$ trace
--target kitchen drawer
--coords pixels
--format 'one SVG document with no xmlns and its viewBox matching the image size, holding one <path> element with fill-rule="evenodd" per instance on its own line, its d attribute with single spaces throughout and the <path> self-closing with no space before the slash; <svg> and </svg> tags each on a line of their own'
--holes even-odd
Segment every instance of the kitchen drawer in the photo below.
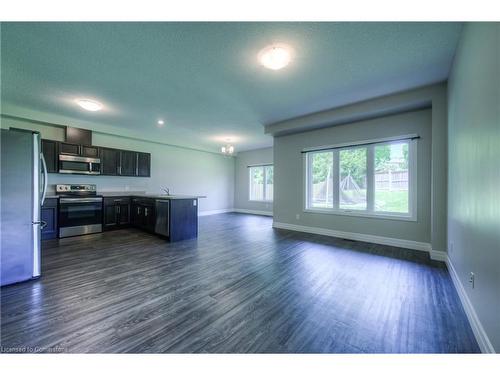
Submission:
<svg viewBox="0 0 500 375">
<path fill-rule="evenodd" d="M 130 204 L 130 198 L 128 197 L 105 197 L 103 200 L 105 206 L 109 205 L 124 204 Z"/>
</svg>

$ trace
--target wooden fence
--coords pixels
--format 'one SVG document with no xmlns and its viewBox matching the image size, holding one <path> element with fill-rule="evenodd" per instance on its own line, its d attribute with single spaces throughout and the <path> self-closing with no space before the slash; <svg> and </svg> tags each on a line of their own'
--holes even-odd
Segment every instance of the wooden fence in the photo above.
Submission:
<svg viewBox="0 0 500 375">
<path fill-rule="evenodd" d="M 377 173 L 375 175 L 375 189 L 378 190 L 394 191 L 401 190 L 408 190 L 408 171 L 387 171 L 389 172 Z"/>
</svg>

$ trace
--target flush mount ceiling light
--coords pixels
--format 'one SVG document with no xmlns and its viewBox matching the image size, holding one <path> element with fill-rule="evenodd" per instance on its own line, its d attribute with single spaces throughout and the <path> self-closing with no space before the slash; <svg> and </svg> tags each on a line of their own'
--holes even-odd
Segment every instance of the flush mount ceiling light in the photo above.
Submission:
<svg viewBox="0 0 500 375">
<path fill-rule="evenodd" d="M 290 47 L 286 45 L 282 44 L 274 44 L 267 47 L 260 51 L 258 55 L 258 59 L 263 66 L 269 69 L 276 70 L 281 69 L 285 67 L 290 63 L 292 56 L 292 51 Z"/>
<path fill-rule="evenodd" d="M 159 127 L 163 127 L 164 124 L 164 120 L 160 119 L 157 121 L 157 126 Z"/>
<path fill-rule="evenodd" d="M 102 104 L 94 100 L 88 99 L 77 99 L 76 102 L 79 106 L 88 111 L 92 111 L 93 112 L 101 110 L 104 106 Z"/>
</svg>

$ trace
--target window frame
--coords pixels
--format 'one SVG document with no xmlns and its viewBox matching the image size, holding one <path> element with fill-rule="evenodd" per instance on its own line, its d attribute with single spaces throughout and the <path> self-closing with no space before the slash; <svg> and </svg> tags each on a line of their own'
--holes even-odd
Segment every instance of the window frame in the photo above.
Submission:
<svg viewBox="0 0 500 375">
<path fill-rule="evenodd" d="M 274 189 L 274 165 L 272 164 L 260 164 L 258 165 L 249 165 L 248 168 L 248 201 L 251 202 L 264 202 L 266 203 L 273 202 L 274 198 L 274 190 L 273 193 L 273 199 L 267 199 L 266 194 L 266 188 L 267 174 L 266 170 L 268 166 L 273 168 L 273 191 Z M 252 169 L 255 168 L 262 168 L 263 170 L 263 187 L 262 196 L 265 198 L 261 200 L 257 199 L 252 199 L 251 195 Z"/>
<path fill-rule="evenodd" d="M 385 140 L 366 141 L 362 143 L 343 144 L 338 146 L 329 146 L 331 149 L 323 148 L 304 151 L 303 156 L 304 185 L 303 186 L 303 212 L 335 215 L 410 221 L 417 221 L 417 192 L 418 186 L 417 171 L 418 167 L 417 162 L 417 152 L 418 144 L 417 139 L 409 138 L 390 138 Z M 375 211 L 374 207 L 375 201 L 375 147 L 381 145 L 388 144 L 403 143 L 408 142 L 408 213 L 402 213 L 386 211 Z M 339 205 L 339 179 L 340 165 L 339 154 L 341 150 L 351 149 L 366 148 L 367 152 L 366 172 L 367 176 L 367 193 L 366 191 L 367 202 L 366 209 L 341 209 Z M 326 152 L 333 152 L 333 208 L 320 208 L 312 207 L 311 202 L 312 195 L 310 194 L 312 181 L 312 169 L 310 165 L 312 161 L 312 155 Z"/>
</svg>

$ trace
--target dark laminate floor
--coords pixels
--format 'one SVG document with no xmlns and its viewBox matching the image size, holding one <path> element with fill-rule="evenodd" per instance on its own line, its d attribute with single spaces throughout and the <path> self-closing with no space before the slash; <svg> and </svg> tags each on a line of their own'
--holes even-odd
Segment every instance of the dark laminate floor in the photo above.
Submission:
<svg viewBox="0 0 500 375">
<path fill-rule="evenodd" d="M 402 249 L 273 229 L 271 218 L 238 214 L 223 214 L 200 218 L 199 239 L 169 244 L 157 237 L 133 229 L 45 242 L 43 252 L 43 277 L 39 280 L 1 288 L 1 344 L 3 348 L 36 346 L 48 351 L 85 352 L 347 352 L 479 352 L 478 347 L 444 264 L 429 261 L 426 255 Z"/>
</svg>

